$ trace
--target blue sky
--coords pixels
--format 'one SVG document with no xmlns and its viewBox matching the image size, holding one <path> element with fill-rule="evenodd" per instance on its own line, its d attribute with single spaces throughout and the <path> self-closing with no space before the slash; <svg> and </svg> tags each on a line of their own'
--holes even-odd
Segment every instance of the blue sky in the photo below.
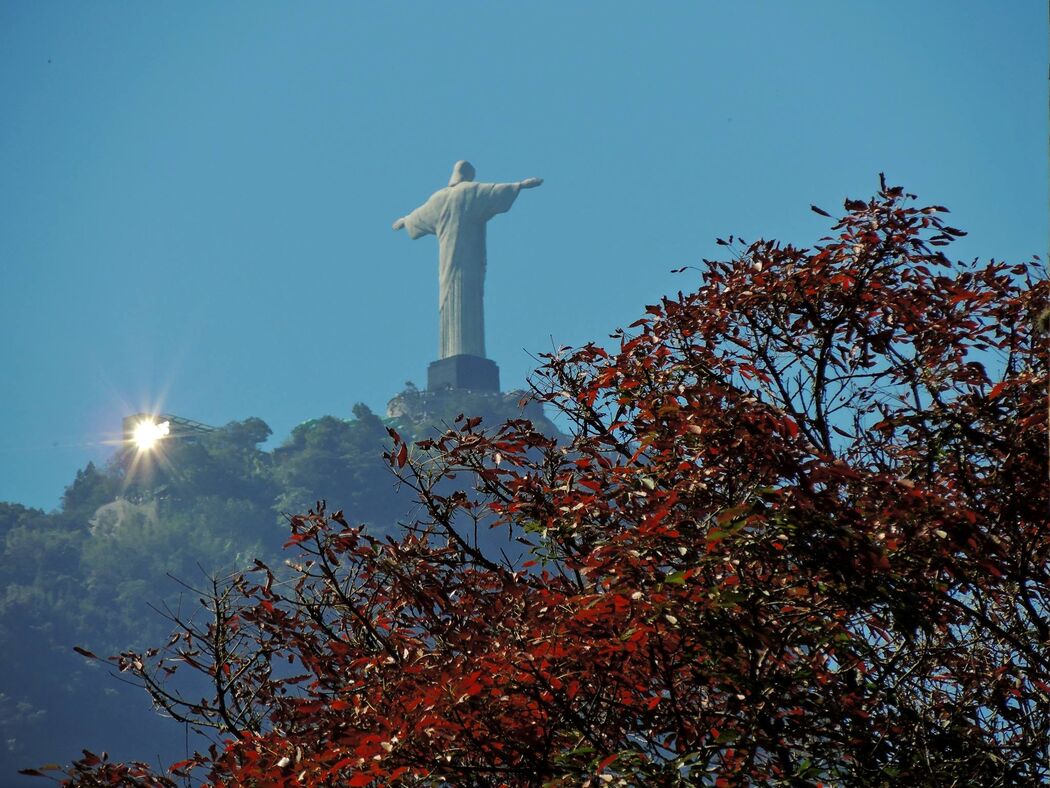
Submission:
<svg viewBox="0 0 1050 788">
<path fill-rule="evenodd" d="M 481 180 L 547 179 L 490 224 L 486 322 L 489 355 L 499 362 L 505 390 L 522 385 L 536 352 L 600 338 L 637 318 L 646 304 L 696 281 L 669 271 L 717 255 L 716 236 L 771 237 L 812 244 L 828 227 L 808 206 L 838 209 L 844 197 L 870 196 L 880 171 L 927 202 L 945 204 L 969 236 L 952 248 L 953 256 L 1026 259 L 1047 249 L 1047 7 L 1043 0 L 904 2 L 413 2 L 68 2 L 0 0 L 0 498 L 52 509 L 78 467 L 108 458 L 123 415 L 153 406 L 213 425 L 259 415 L 282 441 L 296 423 L 326 413 L 345 417 L 359 400 L 379 412 L 408 379 L 424 385 L 426 366 L 437 354 L 437 248 L 433 237 L 411 242 L 389 225 L 445 183 L 454 160 L 470 158 Z"/>
</svg>

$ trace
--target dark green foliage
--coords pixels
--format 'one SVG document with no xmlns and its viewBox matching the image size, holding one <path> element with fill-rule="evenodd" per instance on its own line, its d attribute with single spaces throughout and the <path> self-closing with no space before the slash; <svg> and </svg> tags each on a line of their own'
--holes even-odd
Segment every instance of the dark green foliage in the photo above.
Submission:
<svg viewBox="0 0 1050 788">
<path fill-rule="evenodd" d="M 92 461 L 87 466 L 78 472 L 72 484 L 66 489 L 62 498 L 62 512 L 69 517 L 90 517 L 98 507 L 113 500 L 120 490 L 120 481 L 111 473 L 100 472 Z"/>
<path fill-rule="evenodd" d="M 156 454 L 137 456 L 134 449 L 123 449 L 103 468 L 89 462 L 66 489 L 59 510 L 48 513 L 13 503 L 0 503 L 0 643 L 6 670 L 0 678 L 0 739 L 7 743 L 0 755 L 0 786 L 14 771 L 64 752 L 71 758 L 96 734 L 84 731 L 85 722 L 125 748 L 119 755 L 153 761 L 161 750 L 170 758 L 181 757 L 182 734 L 157 725 L 155 714 L 117 682 L 101 680 L 96 669 L 71 650 L 78 644 L 102 655 L 165 640 L 171 625 L 154 610 L 192 607 L 197 597 L 177 581 L 199 586 L 209 574 L 221 574 L 250 565 L 255 556 L 277 564 L 287 532 L 284 514 L 305 511 L 322 498 L 374 533 L 386 532 L 409 513 L 410 495 L 399 495 L 382 453 L 388 441 L 387 425 L 421 437 L 452 422 L 459 413 L 481 414 L 494 424 L 523 415 L 516 395 L 420 392 L 411 386 L 393 401 L 413 401 L 413 408 L 385 421 L 363 404 L 354 405 L 350 419 L 327 416 L 301 423 L 281 446 L 269 451 L 260 447 L 272 433 L 259 417 L 232 422 L 212 432 L 163 443 Z M 529 414 L 553 432 L 539 411 Z"/>
<path fill-rule="evenodd" d="M 279 494 L 275 498 L 274 504 L 279 513 L 297 513 L 311 508 L 318 499 L 327 498 L 333 506 L 346 510 L 352 518 L 381 527 L 392 525 L 403 512 L 398 506 L 392 480 L 388 471 L 378 460 L 388 436 L 383 422 L 363 404 L 354 406 L 355 420 L 345 420 L 328 416 L 308 421 L 297 426 L 284 446 L 274 451 L 274 477 Z"/>
<path fill-rule="evenodd" d="M 458 415 L 467 415 L 481 419 L 484 425 L 495 426 L 512 419 L 528 418 L 543 433 L 553 436 L 560 433 L 552 422 L 546 418 L 541 405 L 526 391 L 514 391 L 506 393 L 475 392 L 466 390 L 421 391 L 408 381 L 405 389 L 389 403 L 392 425 L 405 439 L 420 440 L 442 433 L 450 428 Z"/>
</svg>

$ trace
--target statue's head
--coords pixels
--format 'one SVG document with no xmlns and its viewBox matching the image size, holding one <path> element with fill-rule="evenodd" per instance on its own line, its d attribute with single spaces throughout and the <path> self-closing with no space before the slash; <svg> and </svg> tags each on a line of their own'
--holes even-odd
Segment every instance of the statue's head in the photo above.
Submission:
<svg viewBox="0 0 1050 788">
<path fill-rule="evenodd" d="M 461 182 L 469 182 L 474 180 L 475 174 L 475 169 L 467 160 L 460 160 L 455 163 L 452 174 L 449 181 L 449 186 L 454 186 Z"/>
</svg>

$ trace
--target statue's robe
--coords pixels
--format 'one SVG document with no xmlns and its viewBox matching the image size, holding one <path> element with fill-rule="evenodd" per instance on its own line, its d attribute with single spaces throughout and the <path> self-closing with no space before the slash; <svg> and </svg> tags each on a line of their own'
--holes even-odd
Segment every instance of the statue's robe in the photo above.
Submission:
<svg viewBox="0 0 1050 788">
<path fill-rule="evenodd" d="M 411 240 L 429 234 L 437 235 L 440 251 L 439 273 L 440 359 L 463 354 L 485 357 L 483 300 L 484 278 L 486 266 L 486 222 L 494 216 L 510 209 L 520 190 L 518 183 L 498 184 L 464 181 L 437 191 L 421 206 L 404 218 L 405 227 Z"/>
</svg>

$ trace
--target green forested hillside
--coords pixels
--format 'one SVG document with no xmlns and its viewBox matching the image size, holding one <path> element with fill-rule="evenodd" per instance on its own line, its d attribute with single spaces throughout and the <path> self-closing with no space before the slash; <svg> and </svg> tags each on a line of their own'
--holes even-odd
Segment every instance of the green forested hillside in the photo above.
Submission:
<svg viewBox="0 0 1050 788">
<path fill-rule="evenodd" d="M 519 394 L 425 393 L 410 386 L 391 401 L 390 416 L 382 419 L 364 405 L 354 406 L 351 417 L 324 416 L 301 423 L 276 449 L 262 449 L 272 431 L 259 417 L 237 421 L 191 440 L 164 440 L 153 458 L 138 457 L 132 447 L 119 450 L 104 468 L 89 463 L 70 483 L 57 510 L 47 513 L 15 503 L 0 503 L 0 574 L 5 580 L 0 602 L 0 647 L 6 668 L 0 677 L 0 785 L 13 781 L 15 769 L 73 756 L 94 742 L 122 742 L 127 749 L 114 755 L 151 761 L 182 757 L 187 740 L 174 726 L 159 724 L 144 695 L 103 674 L 103 669 L 72 652 L 75 644 L 102 655 L 164 642 L 171 626 L 158 609 L 190 609 L 197 601 L 188 586 L 200 585 L 209 576 L 245 567 L 256 556 L 277 564 L 286 533 L 286 514 L 306 511 L 320 498 L 376 531 L 387 530 L 410 513 L 413 501 L 407 491 L 397 491 L 381 454 L 389 439 L 387 427 L 419 439 L 465 412 L 495 422 L 523 416 Z M 555 429 L 534 406 L 525 414 L 551 431 Z"/>
</svg>

